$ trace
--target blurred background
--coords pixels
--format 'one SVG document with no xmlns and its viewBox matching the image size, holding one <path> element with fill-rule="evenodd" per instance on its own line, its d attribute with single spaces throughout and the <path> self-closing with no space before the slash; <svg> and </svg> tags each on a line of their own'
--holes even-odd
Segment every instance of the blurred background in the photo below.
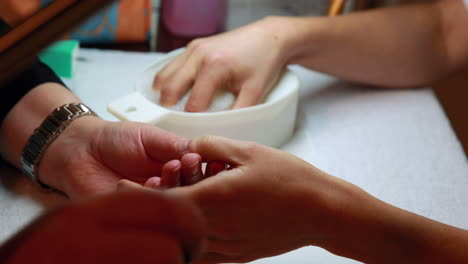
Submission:
<svg viewBox="0 0 468 264">
<path fill-rule="evenodd" d="M 332 2 L 345 2 L 344 13 L 355 12 L 371 8 L 389 5 L 404 4 L 413 4 L 423 0 L 241 0 L 118 0 L 73 31 L 63 36 L 63 40 L 53 45 L 39 56 L 47 64 L 60 76 L 66 78 L 71 78 L 79 47 L 136 51 L 152 51 L 167 52 L 184 46 L 194 39 L 209 36 L 226 31 L 231 30 L 268 16 L 319 16 L 326 15 Z M 468 74 L 462 70 L 458 75 L 451 76 L 432 85 L 436 94 L 439 99 L 466 149 L 468 153 L 468 126 L 466 120 L 467 111 L 466 96 L 459 96 L 459 87 L 468 87 Z M 39 10 L 54 4 L 58 0 L 0 0 L 0 18 L 12 26 L 21 24 L 24 19 L 34 15 Z"/>
<path fill-rule="evenodd" d="M 103 48 L 109 48 L 131 50 L 148 50 L 166 52 L 184 46 L 195 38 L 203 37 L 234 29 L 265 17 L 274 15 L 279 16 L 316 16 L 325 15 L 332 0 L 291 0 L 287 1 L 279 0 L 144 0 L 120 0 L 105 11 L 98 15 L 83 26 L 81 31 L 72 35 L 76 39 L 80 40 L 84 46 Z M 383 5 L 394 4 L 396 0 L 347 0 L 345 7 L 345 12 L 354 11 Z M 108 38 L 91 33 L 84 34 L 85 31 L 94 32 L 103 28 L 102 32 L 115 37 Z M 104 21 L 106 17 L 114 22 L 110 23 Z"/>
<path fill-rule="evenodd" d="M 194 38 L 205 37 L 239 27 L 268 16 L 315 16 L 326 15 L 332 0 L 223 0 L 118 0 L 110 6 L 67 35 L 64 39 L 75 40 L 85 47 L 146 51 L 159 51 L 166 52 L 184 46 Z M 55 0 L 1 0 L 0 5 L 0 17 L 11 25 L 17 25 L 40 10 L 54 4 Z M 405 0 L 339 0 L 335 2 L 345 2 L 344 12 L 350 12 L 398 2 L 409 2 Z"/>
<path fill-rule="evenodd" d="M 73 66 L 63 67 L 74 63 L 78 46 L 84 47 L 138 51 L 152 51 L 167 52 L 184 46 L 194 39 L 209 36 L 231 30 L 269 16 L 321 16 L 326 15 L 333 0 L 118 0 L 71 32 L 62 37 L 66 42 L 48 49 L 41 55 L 41 59 L 45 62 L 62 77 L 71 78 Z M 21 24 L 24 19 L 34 15 L 39 10 L 64 0 L 0 0 L 0 17 L 12 26 Z M 345 2 L 344 12 L 358 12 L 362 10 L 380 6 L 419 2 L 423 0 L 336 0 Z M 463 101 L 458 104 L 445 102 L 444 92 L 449 90 L 436 88 L 446 86 L 438 83 L 433 86 L 444 105 L 468 105 Z M 465 114 L 459 118 L 465 123 Z M 468 143 L 468 131 L 464 133 Z M 0 27 L 0 36 L 2 31 Z"/>
</svg>

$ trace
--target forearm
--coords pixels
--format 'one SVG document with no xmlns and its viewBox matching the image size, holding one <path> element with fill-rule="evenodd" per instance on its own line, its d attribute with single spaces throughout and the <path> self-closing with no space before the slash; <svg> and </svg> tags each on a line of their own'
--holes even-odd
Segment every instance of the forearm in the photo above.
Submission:
<svg viewBox="0 0 468 264">
<path fill-rule="evenodd" d="M 319 71 L 331 74 L 347 80 L 377 85 L 403 87 L 424 85 L 454 70 L 468 57 L 466 50 L 467 41 L 459 31 L 468 27 L 466 10 L 462 2 L 457 0 L 431 4 L 423 4 L 380 9 L 331 18 L 274 18 L 269 20 L 281 20 L 286 30 L 278 31 L 276 27 L 272 27 L 283 41 L 285 56 L 289 64 L 298 64 Z"/>
<path fill-rule="evenodd" d="M 330 222 L 323 228 L 328 234 L 318 245 L 335 254 L 350 258 L 367 263 L 463 263 L 468 262 L 468 231 L 449 226 L 397 208 L 378 200 L 362 190 L 350 184 L 337 180 L 332 183 L 335 187 L 333 192 L 328 192 L 328 201 Z"/>
<path fill-rule="evenodd" d="M 376 219 L 374 227 L 376 231 L 381 231 L 376 243 L 374 245 L 374 254 L 372 263 L 410 263 L 444 263 L 451 264 L 468 262 L 468 231 L 457 228 L 402 210 L 379 201 L 377 201 L 381 210 L 375 209 L 382 214 L 378 217 L 372 215 L 369 219 Z M 393 258 L 394 261 L 389 261 Z"/>
</svg>

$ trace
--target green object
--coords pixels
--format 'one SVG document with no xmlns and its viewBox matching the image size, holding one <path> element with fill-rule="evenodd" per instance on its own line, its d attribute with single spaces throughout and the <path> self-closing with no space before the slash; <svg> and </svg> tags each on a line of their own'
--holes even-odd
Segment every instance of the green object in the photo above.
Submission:
<svg viewBox="0 0 468 264">
<path fill-rule="evenodd" d="M 73 77 L 75 62 L 78 55 L 79 47 L 79 42 L 75 40 L 67 40 L 63 41 L 59 41 L 53 44 L 43 51 L 39 56 L 42 62 L 46 64 L 59 76 L 63 78 L 71 78 Z"/>
</svg>

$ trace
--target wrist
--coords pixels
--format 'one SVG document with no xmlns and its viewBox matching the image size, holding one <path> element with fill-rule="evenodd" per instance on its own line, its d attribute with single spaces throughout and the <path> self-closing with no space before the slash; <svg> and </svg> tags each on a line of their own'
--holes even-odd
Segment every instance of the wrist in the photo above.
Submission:
<svg viewBox="0 0 468 264">
<path fill-rule="evenodd" d="M 311 242 L 317 235 L 317 228 L 321 231 L 319 235 L 320 239 L 314 245 L 321 247 L 335 254 L 370 264 L 375 263 L 457 263 L 457 259 L 466 259 L 464 247 L 459 251 L 456 245 L 465 245 L 468 240 L 467 232 L 414 214 L 390 205 L 377 199 L 356 186 L 330 176 L 329 182 L 320 184 L 324 193 L 318 194 L 316 189 L 313 195 L 309 195 L 309 199 L 322 200 L 321 215 L 309 215 L 309 219 L 321 217 L 322 226 L 310 226 L 308 234 Z M 307 213 L 317 211 L 316 204 L 307 209 Z"/>
<path fill-rule="evenodd" d="M 322 33 L 325 29 L 323 21 L 323 18 L 309 17 L 268 17 L 264 19 L 265 28 L 273 34 L 276 35 L 280 44 L 281 56 L 284 60 L 284 64 L 299 64 L 305 58 L 313 55 L 320 51 L 323 41 Z"/>
<path fill-rule="evenodd" d="M 0 128 L 0 151 L 3 158 L 18 168 L 21 168 L 20 158 L 24 147 L 27 143 L 29 139 L 34 132 L 54 109 L 68 102 L 80 102 L 71 92 L 61 85 L 54 83 L 45 83 L 38 86 L 26 94 L 10 111 L 5 118 Z"/>
<path fill-rule="evenodd" d="M 53 188 L 61 191 L 67 193 L 70 188 L 70 172 L 75 169 L 87 169 L 81 166 L 73 167 L 78 164 L 83 157 L 88 157 L 87 153 L 91 153 L 92 139 L 97 136 L 99 129 L 107 122 L 96 116 L 87 115 L 74 119 L 44 152 L 41 164 L 39 168 L 40 181 Z M 85 164 L 85 162 L 80 163 Z"/>
<path fill-rule="evenodd" d="M 282 67 L 287 65 L 296 54 L 304 45 L 304 43 L 299 43 L 300 41 L 296 40 L 301 35 L 300 29 L 297 27 L 299 18 L 287 17 L 275 16 L 271 16 L 263 19 L 256 23 L 262 31 L 266 32 L 270 37 L 270 41 L 276 42 L 277 46 L 277 51 L 278 63 L 280 63 Z"/>
<path fill-rule="evenodd" d="M 304 229 L 310 245 L 318 246 L 327 250 L 334 254 L 353 259 L 367 263 L 376 263 L 374 253 L 381 250 L 388 238 L 381 234 L 392 234 L 388 225 L 388 221 L 392 222 L 391 215 L 387 215 L 385 208 L 386 204 L 376 199 L 361 189 L 349 183 L 320 171 L 311 166 L 310 177 L 310 182 L 303 185 L 301 196 L 305 197 L 309 201 L 308 206 L 303 212 L 307 212 L 308 225 Z M 389 249 L 387 244 L 385 249 Z"/>
<path fill-rule="evenodd" d="M 345 246 L 353 239 L 353 229 L 358 228 L 357 224 L 361 225 L 360 221 L 355 220 L 360 214 L 360 207 L 370 203 L 369 196 L 364 191 L 349 183 L 323 172 L 312 166 L 307 166 L 303 174 L 304 178 L 295 185 L 290 188 L 296 191 L 294 204 L 303 205 L 295 214 L 299 215 L 306 220 L 300 228 L 302 234 L 305 234 L 305 238 L 308 245 L 318 246 L 326 249 L 336 254 L 349 256 L 352 251 L 339 254 L 346 250 Z M 342 241 L 344 245 L 340 245 Z"/>
</svg>

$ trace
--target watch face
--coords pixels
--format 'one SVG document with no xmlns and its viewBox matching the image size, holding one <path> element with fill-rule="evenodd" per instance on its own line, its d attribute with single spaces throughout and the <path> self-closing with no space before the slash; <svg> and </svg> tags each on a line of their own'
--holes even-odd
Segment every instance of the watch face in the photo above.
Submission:
<svg viewBox="0 0 468 264">
<path fill-rule="evenodd" d="M 25 0 L 21 1 L 15 0 L 0 0 L 0 16 L 1 20 L 0 27 L 0 73 L 0 84 L 13 76 L 17 73 L 23 70 L 35 60 L 38 53 L 54 41 L 62 37 L 65 33 L 81 23 L 81 22 L 115 0 Z"/>
</svg>

